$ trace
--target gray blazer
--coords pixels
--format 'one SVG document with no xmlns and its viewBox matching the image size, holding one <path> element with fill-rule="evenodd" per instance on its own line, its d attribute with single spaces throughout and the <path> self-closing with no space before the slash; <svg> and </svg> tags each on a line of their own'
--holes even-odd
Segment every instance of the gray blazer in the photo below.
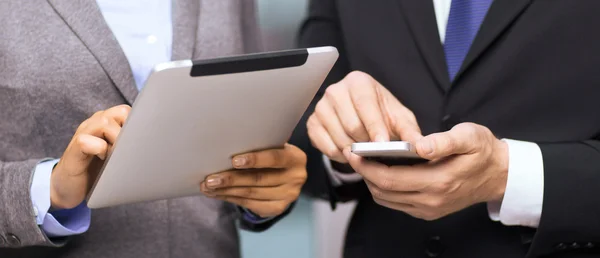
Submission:
<svg viewBox="0 0 600 258">
<path fill-rule="evenodd" d="M 238 213 L 232 205 L 202 197 L 194 197 L 130 205 L 93 211 L 91 228 L 84 235 L 50 241 L 38 227 L 30 197 L 30 185 L 34 168 L 43 158 L 59 158 L 79 124 L 96 111 L 125 103 L 132 103 L 136 97 L 137 91 L 127 59 L 103 18 L 94 0 L 0 0 L 0 257 L 53 257 L 130 258 L 155 257 L 239 257 L 239 244 L 235 223 Z M 258 51 L 258 45 L 254 2 L 246 0 L 173 0 L 173 59 L 197 59 Z"/>
</svg>

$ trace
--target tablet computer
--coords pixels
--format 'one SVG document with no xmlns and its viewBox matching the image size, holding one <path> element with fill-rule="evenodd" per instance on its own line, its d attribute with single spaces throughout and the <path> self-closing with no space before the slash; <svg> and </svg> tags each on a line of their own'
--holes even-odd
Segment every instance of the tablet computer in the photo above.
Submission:
<svg viewBox="0 0 600 258">
<path fill-rule="evenodd" d="M 88 208 L 99 208 L 124 204 L 173 198 L 200 194 L 200 183 L 210 174 L 231 169 L 231 159 L 234 155 L 257 150 L 281 147 L 289 140 L 290 135 L 336 61 L 339 53 L 333 46 L 263 53 L 194 61 L 188 60 L 165 63 L 156 66 L 136 100 L 111 152 L 92 187 L 87 199 Z"/>
</svg>

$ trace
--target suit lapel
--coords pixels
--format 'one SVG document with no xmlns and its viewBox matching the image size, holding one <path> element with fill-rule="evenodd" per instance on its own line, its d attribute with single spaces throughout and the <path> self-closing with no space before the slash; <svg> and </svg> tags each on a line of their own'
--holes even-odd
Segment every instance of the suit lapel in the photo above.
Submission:
<svg viewBox="0 0 600 258">
<path fill-rule="evenodd" d="M 465 73 L 468 69 L 485 51 L 510 25 L 517 18 L 518 18 L 529 5 L 532 0 L 495 0 L 489 10 L 471 47 L 459 71 L 455 77 L 455 81 L 458 80 L 461 75 Z"/>
<path fill-rule="evenodd" d="M 176 60 L 189 59 L 193 58 L 196 39 L 196 33 L 198 29 L 199 13 L 199 0 L 172 0 L 173 6 L 173 33 L 172 60 Z"/>
<path fill-rule="evenodd" d="M 425 60 L 431 72 L 443 91 L 447 91 L 450 87 L 450 81 L 447 69 L 443 47 L 439 35 L 433 3 L 431 0 L 401 0 L 396 2 L 398 2 L 403 15 L 408 25 L 421 54 Z"/>
<path fill-rule="evenodd" d="M 129 104 L 133 102 L 138 93 L 128 61 L 112 32 L 105 21 L 99 8 L 94 0 L 47 0 L 50 4 L 85 45 L 96 59 Z"/>
</svg>

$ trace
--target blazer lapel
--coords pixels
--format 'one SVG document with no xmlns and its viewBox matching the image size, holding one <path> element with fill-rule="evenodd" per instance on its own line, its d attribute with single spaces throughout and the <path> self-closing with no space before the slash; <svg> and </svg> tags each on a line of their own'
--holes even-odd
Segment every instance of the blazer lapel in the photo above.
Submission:
<svg viewBox="0 0 600 258">
<path fill-rule="evenodd" d="M 129 104 L 132 104 L 138 93 L 128 61 L 119 44 L 104 19 L 102 14 L 94 0 L 47 0 L 50 4 L 86 46 L 118 89 Z"/>
<path fill-rule="evenodd" d="M 198 28 L 200 1 L 198 0 L 172 0 L 173 6 L 173 37 L 172 56 L 172 60 L 180 60 L 193 58 L 196 39 L 196 33 Z"/>
<path fill-rule="evenodd" d="M 532 0 L 495 0 L 489 10 L 471 47 L 459 71 L 455 77 L 455 81 L 457 81 L 461 75 L 465 73 L 468 69 L 485 51 L 511 24 L 516 18 L 518 18 L 529 5 Z"/>
<path fill-rule="evenodd" d="M 398 2 L 403 15 L 408 25 L 421 54 L 425 60 L 432 74 L 435 78 L 443 91 L 447 91 L 450 87 L 450 81 L 447 69 L 443 47 L 439 35 L 433 3 L 431 0 L 401 0 L 396 2 Z"/>
</svg>

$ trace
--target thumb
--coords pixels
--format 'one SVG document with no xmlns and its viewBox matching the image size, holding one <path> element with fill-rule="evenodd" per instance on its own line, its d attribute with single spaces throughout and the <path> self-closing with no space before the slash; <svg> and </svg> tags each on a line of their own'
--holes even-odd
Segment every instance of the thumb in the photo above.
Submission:
<svg viewBox="0 0 600 258">
<path fill-rule="evenodd" d="M 478 143 L 477 143 L 476 139 L 480 138 L 477 134 L 477 128 L 471 124 L 459 124 L 451 129 L 450 131 L 428 135 L 418 140 L 415 145 L 418 154 L 422 157 L 431 160 L 438 159 L 458 154 L 467 154 L 475 151 Z"/>
</svg>

